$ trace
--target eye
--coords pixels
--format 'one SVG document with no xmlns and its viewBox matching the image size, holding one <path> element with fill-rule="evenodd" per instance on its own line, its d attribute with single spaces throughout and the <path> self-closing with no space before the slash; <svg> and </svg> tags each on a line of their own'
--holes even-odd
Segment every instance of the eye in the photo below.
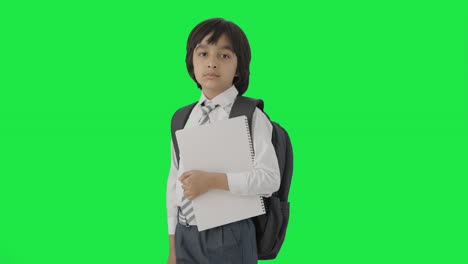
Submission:
<svg viewBox="0 0 468 264">
<path fill-rule="evenodd" d="M 223 54 L 223 56 L 222 54 L 223 58 L 226 58 L 227 59 L 231 57 L 227 54 Z"/>
<path fill-rule="evenodd" d="M 205 56 L 202 54 L 206 54 L 206 52 L 201 52 L 200 51 L 199 56 Z"/>
</svg>

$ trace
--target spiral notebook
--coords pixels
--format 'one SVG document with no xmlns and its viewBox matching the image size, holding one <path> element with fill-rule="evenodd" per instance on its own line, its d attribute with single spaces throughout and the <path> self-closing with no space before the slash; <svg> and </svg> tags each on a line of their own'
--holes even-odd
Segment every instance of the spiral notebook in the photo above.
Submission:
<svg viewBox="0 0 468 264">
<path fill-rule="evenodd" d="M 254 150 L 250 136 L 248 121 L 246 116 L 240 116 L 203 125 L 184 129 L 176 131 L 176 135 L 180 151 L 180 158 L 184 165 L 184 170 L 200 170 L 214 172 L 232 173 L 248 171 L 253 169 Z M 200 231 L 223 225 L 259 215 L 264 214 L 265 210 L 262 197 L 258 195 L 240 195 L 234 194 L 228 191 L 212 189 L 206 193 L 196 198 L 192 202 L 197 223 L 198 229 Z"/>
</svg>

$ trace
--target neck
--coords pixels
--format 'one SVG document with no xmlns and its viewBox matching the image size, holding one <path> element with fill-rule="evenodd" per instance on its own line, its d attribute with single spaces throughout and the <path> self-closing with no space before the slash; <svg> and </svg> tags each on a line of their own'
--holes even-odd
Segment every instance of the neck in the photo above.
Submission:
<svg viewBox="0 0 468 264">
<path fill-rule="evenodd" d="M 204 95 L 207 99 L 211 100 L 228 89 L 230 86 L 225 88 L 219 89 L 207 89 L 202 87 L 202 91 Z"/>
</svg>

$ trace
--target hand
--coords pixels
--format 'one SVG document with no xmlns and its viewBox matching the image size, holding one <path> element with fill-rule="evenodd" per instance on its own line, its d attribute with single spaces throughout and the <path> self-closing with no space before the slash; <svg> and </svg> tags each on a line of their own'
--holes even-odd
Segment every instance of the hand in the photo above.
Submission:
<svg viewBox="0 0 468 264">
<path fill-rule="evenodd" d="M 172 254 L 172 252 L 169 256 L 167 264 L 176 264 L 176 258 L 175 254 Z"/>
<path fill-rule="evenodd" d="M 213 181 L 213 173 L 208 172 L 204 171 L 193 170 L 187 171 L 183 173 L 179 179 L 181 181 L 184 192 L 185 197 L 187 197 L 190 201 L 201 195 L 205 193 L 211 189 L 211 185 Z"/>
<path fill-rule="evenodd" d="M 169 248 L 170 246 L 169 256 L 167 264 L 176 264 L 176 255 L 175 246 L 176 248 L 175 241 L 175 234 L 173 235 L 169 235 Z"/>
</svg>

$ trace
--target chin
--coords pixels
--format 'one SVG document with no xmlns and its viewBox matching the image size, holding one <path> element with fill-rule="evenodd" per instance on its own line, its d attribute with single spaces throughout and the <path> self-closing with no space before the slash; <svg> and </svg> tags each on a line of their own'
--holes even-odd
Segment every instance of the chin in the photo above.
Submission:
<svg viewBox="0 0 468 264">
<path fill-rule="evenodd" d="M 216 90 L 221 89 L 221 86 L 217 85 L 208 84 L 210 85 L 201 86 L 205 89 L 212 90 Z"/>
</svg>

